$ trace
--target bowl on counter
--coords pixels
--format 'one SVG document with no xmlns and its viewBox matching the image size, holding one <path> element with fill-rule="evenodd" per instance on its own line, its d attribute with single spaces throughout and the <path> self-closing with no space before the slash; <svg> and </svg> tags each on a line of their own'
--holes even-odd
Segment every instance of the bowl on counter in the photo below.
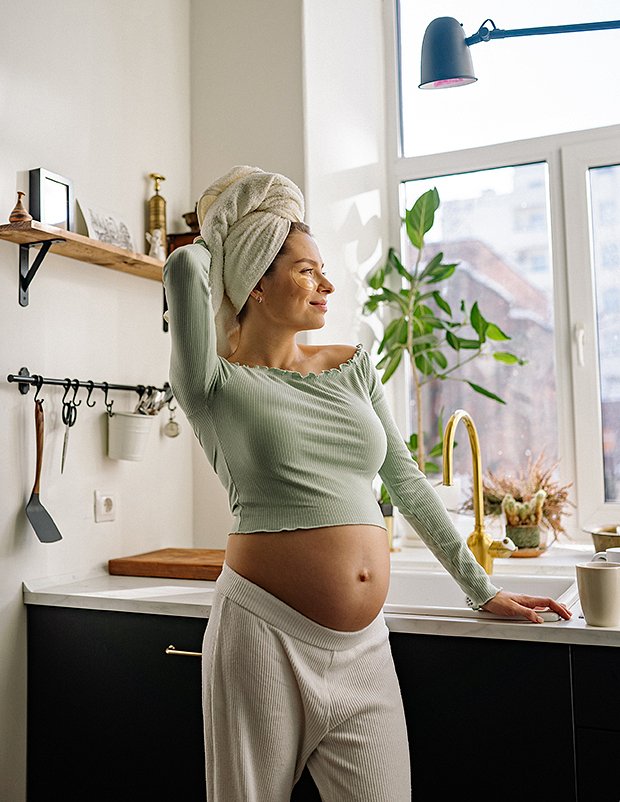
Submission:
<svg viewBox="0 0 620 802">
<path fill-rule="evenodd" d="M 620 526 L 620 524 L 610 524 L 610 525 L 586 527 L 583 530 L 591 535 L 595 552 L 604 551 L 609 548 L 620 547 L 620 533 L 617 531 Z"/>
</svg>

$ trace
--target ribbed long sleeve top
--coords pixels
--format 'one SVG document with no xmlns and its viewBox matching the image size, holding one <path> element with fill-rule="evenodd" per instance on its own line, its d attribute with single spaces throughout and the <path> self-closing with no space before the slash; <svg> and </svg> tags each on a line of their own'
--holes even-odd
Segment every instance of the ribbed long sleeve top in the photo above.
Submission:
<svg viewBox="0 0 620 802">
<path fill-rule="evenodd" d="M 368 354 L 359 344 L 352 358 L 335 368 L 307 374 L 277 368 L 234 364 L 218 355 L 209 281 L 210 254 L 201 240 L 173 251 L 164 266 L 164 281 L 169 309 L 171 344 L 170 384 L 213 468 L 228 492 L 235 533 L 269 532 L 353 524 L 385 525 L 371 485 L 378 472 L 396 506 L 467 595 L 470 606 L 478 608 L 498 592 L 453 525 L 439 497 L 411 457 L 389 409 L 379 376 Z"/>
</svg>

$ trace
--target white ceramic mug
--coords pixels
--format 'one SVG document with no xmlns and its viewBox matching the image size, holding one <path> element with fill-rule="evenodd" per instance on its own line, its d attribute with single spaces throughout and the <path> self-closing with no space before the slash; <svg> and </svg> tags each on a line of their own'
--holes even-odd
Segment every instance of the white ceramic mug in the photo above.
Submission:
<svg viewBox="0 0 620 802">
<path fill-rule="evenodd" d="M 580 564 L 576 565 L 576 572 L 580 603 L 587 624 L 592 626 L 611 627 L 620 625 L 620 563 L 615 563 L 599 560 L 599 561 Z"/>
<path fill-rule="evenodd" d="M 612 547 L 614 548 L 609 548 L 605 551 L 599 552 L 593 556 L 592 561 L 605 561 L 615 563 L 620 563 L 620 547 Z"/>
</svg>

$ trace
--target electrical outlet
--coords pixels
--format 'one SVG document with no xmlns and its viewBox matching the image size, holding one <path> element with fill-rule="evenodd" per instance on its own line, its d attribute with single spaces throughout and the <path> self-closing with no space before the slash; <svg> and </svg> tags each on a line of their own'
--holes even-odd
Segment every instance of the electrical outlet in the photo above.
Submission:
<svg viewBox="0 0 620 802">
<path fill-rule="evenodd" d="M 94 517 L 96 522 L 114 521 L 116 517 L 116 500 L 113 494 L 111 493 L 100 491 L 95 491 Z"/>
</svg>

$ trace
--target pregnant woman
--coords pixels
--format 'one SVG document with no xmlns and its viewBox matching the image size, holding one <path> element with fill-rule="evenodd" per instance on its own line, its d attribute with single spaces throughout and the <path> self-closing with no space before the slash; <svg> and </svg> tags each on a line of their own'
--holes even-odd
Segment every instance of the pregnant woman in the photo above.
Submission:
<svg viewBox="0 0 620 802">
<path fill-rule="evenodd" d="M 324 802 L 409 802 L 411 794 L 408 743 L 402 704 L 382 611 L 389 584 L 390 560 L 384 521 L 371 487 L 378 472 L 396 505 L 466 594 L 473 608 L 539 621 L 535 606 L 548 606 L 567 619 L 571 613 L 552 599 L 505 593 L 494 586 L 466 547 L 433 489 L 413 460 L 393 419 L 369 355 L 360 345 L 300 345 L 297 333 L 322 328 L 334 289 L 304 218 L 304 200 L 298 187 L 286 177 L 250 167 L 236 167 L 206 190 L 197 205 L 202 235 L 170 256 L 164 270 L 172 345 L 170 383 L 205 453 L 228 492 L 234 522 L 203 643 L 203 690 L 208 802 L 287 802 L 304 766 L 308 766 Z"/>
</svg>

